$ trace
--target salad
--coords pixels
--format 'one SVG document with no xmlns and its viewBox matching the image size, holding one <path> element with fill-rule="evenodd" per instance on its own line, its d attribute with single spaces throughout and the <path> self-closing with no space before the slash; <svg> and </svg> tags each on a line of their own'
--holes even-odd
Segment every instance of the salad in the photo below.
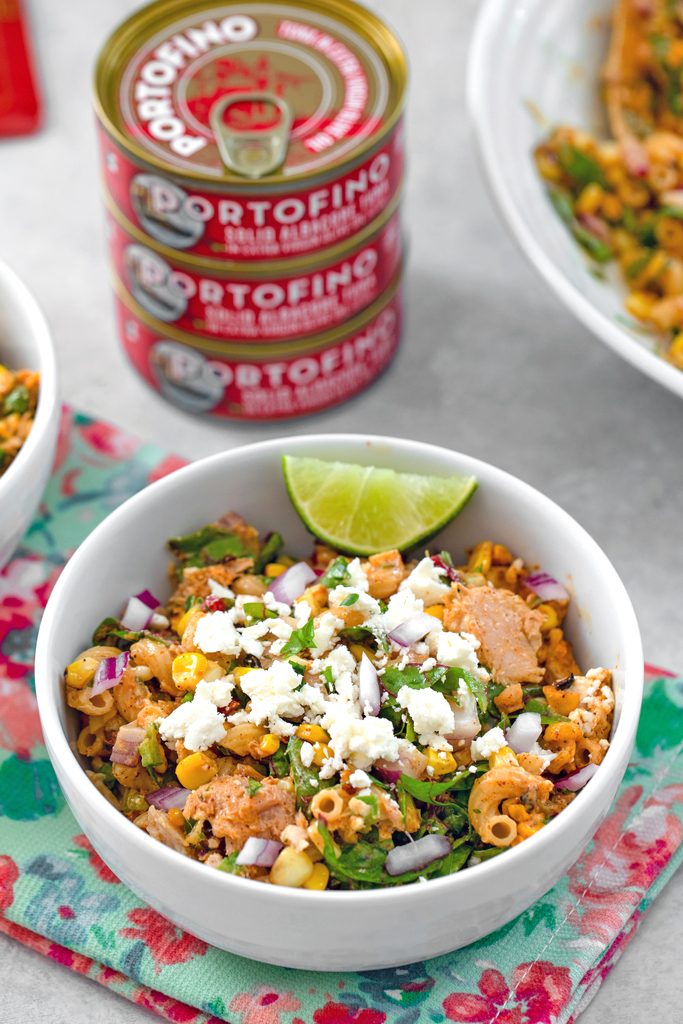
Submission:
<svg viewBox="0 0 683 1024">
<path fill-rule="evenodd" d="M 585 132 L 565 125 L 556 128 L 535 148 L 536 168 L 545 181 L 555 210 L 596 265 L 617 264 L 628 290 L 625 308 L 634 318 L 655 332 L 660 352 L 670 363 L 683 370 L 683 7 L 667 0 L 617 0 L 613 10 L 610 46 L 602 74 L 605 106 L 612 138 L 602 141 Z"/>
<path fill-rule="evenodd" d="M 92 782 L 122 814 L 172 850 L 219 870 L 266 883 L 311 889 L 363 889 L 399 885 L 450 874 L 499 854 L 529 838 L 563 810 L 598 769 L 608 747 L 614 708 L 610 671 L 597 667 L 583 675 L 562 628 L 570 596 L 556 580 L 527 566 L 502 544 L 484 539 L 459 566 L 442 550 L 406 562 L 397 549 L 350 559 L 318 541 L 308 561 L 289 558 L 277 533 L 263 537 L 238 515 L 232 514 L 170 541 L 172 594 L 164 603 L 146 590 L 131 597 L 120 615 L 103 620 L 91 643 L 65 670 L 66 699 L 82 720 L 77 744 Z"/>
<path fill-rule="evenodd" d="M 27 370 L 12 371 L 0 363 L 0 477 L 4 474 L 19 453 L 31 430 L 37 406 L 40 376 L 38 372 Z"/>
</svg>

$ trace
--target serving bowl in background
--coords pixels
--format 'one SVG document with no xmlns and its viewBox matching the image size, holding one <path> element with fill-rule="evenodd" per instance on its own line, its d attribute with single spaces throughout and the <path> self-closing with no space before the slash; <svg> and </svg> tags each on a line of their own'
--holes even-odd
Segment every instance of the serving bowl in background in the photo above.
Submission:
<svg viewBox="0 0 683 1024">
<path fill-rule="evenodd" d="M 408 440 L 354 435 L 316 435 L 278 439 L 246 446 L 203 459 L 144 489 L 112 513 L 76 551 L 58 581 L 43 617 L 36 655 L 37 694 L 46 746 L 69 805 L 92 844 L 116 874 L 139 895 L 176 924 L 216 946 L 272 964 L 318 970 L 365 970 L 402 964 L 438 955 L 473 941 L 508 922 L 549 889 L 579 856 L 607 811 L 623 775 L 633 743 L 641 701 L 643 661 L 637 621 L 622 583 L 602 550 L 570 516 L 536 490 L 496 468 L 456 452 Z M 96 623 L 123 605 L 130 594 L 148 587 L 159 596 L 167 594 L 165 538 L 187 532 L 233 509 L 263 530 L 276 529 L 285 536 L 288 551 L 307 557 L 312 541 L 287 497 L 280 464 L 283 453 L 342 460 L 430 474 L 475 474 L 480 487 L 463 511 L 434 541 L 459 556 L 483 537 L 498 540 L 565 583 L 573 597 L 567 627 L 582 667 L 603 665 L 614 669 L 616 713 L 612 744 L 598 772 L 577 798 L 538 834 L 499 857 L 451 876 L 393 889 L 318 892 L 265 885 L 214 870 L 174 852 L 136 827 L 109 803 L 89 781 L 75 751 L 76 717 L 64 704 L 63 669 L 86 644 Z"/>
<path fill-rule="evenodd" d="M 24 369 L 37 370 L 40 374 L 40 387 L 35 418 L 29 435 L 16 457 L 5 473 L 0 476 L 0 569 L 7 563 L 32 519 L 50 475 L 59 428 L 59 408 L 56 363 L 52 337 L 41 310 L 25 285 L 5 263 L 0 262 L 0 362 L 13 370 Z"/>
<path fill-rule="evenodd" d="M 599 93 L 599 73 L 607 49 L 610 13 L 616 0 L 484 0 L 471 44 L 468 74 L 468 97 L 470 112 L 491 189 L 507 225 L 529 260 L 562 302 L 592 332 L 632 365 L 683 398 L 683 373 L 656 353 L 656 337 L 625 312 L 626 290 L 613 267 L 597 278 L 588 259 L 553 209 L 532 158 L 532 150 L 553 124 L 565 123 L 608 138 L 606 122 Z"/>
</svg>

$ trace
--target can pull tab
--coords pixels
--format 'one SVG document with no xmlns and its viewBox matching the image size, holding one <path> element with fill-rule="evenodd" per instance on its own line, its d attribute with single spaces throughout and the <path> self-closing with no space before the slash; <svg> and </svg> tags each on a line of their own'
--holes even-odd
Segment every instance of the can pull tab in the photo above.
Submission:
<svg viewBox="0 0 683 1024">
<path fill-rule="evenodd" d="M 289 135 L 292 123 L 292 114 L 289 106 L 283 99 L 269 92 L 245 91 L 224 96 L 213 105 L 210 112 L 210 125 L 216 138 L 221 156 L 226 168 L 242 176 L 256 179 L 266 175 L 277 169 L 284 162 L 289 142 Z M 262 102 L 275 107 L 281 116 L 272 128 L 261 129 L 232 127 L 225 123 L 225 113 L 230 107 L 243 102 Z"/>
</svg>

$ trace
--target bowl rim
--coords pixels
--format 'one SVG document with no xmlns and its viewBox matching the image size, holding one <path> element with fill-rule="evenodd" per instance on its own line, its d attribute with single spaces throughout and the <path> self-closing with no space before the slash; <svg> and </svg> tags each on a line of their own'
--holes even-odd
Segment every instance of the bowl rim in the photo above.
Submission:
<svg viewBox="0 0 683 1024">
<path fill-rule="evenodd" d="M 0 260 L 0 296 L 8 292 L 28 321 L 30 331 L 38 349 L 39 366 L 34 368 L 40 373 L 39 394 L 35 417 L 30 431 L 18 454 L 6 472 L 0 476 L 0 506 L 4 499 L 10 497 L 9 491 L 15 475 L 23 468 L 28 468 L 29 460 L 42 443 L 52 423 L 58 401 L 57 371 L 55 349 L 51 333 L 41 307 L 25 283 L 7 263 Z"/>
<path fill-rule="evenodd" d="M 194 878 L 208 885 L 253 886 L 253 881 L 216 870 L 208 872 L 205 865 L 179 854 L 136 827 L 90 783 L 61 726 L 58 710 L 63 702 L 61 691 L 49 676 L 49 647 L 59 614 L 61 593 L 87 560 L 92 539 L 110 530 L 131 513 L 129 509 L 151 503 L 180 481 L 189 488 L 194 478 L 234 458 L 284 452 L 285 448 L 302 450 L 313 443 L 331 443 L 338 448 L 347 444 L 360 447 L 390 444 L 402 454 L 447 457 L 457 463 L 458 472 L 491 474 L 515 496 L 520 495 L 548 509 L 588 549 L 601 566 L 601 575 L 618 619 L 622 622 L 625 642 L 620 669 L 624 672 L 624 697 L 619 720 L 601 769 L 574 801 L 538 833 L 525 842 L 507 850 L 504 858 L 494 857 L 476 866 L 476 878 L 483 882 L 528 863 L 564 830 L 568 832 L 586 806 L 586 790 L 596 798 L 611 787 L 620 760 L 629 756 L 640 712 L 644 673 L 643 652 L 638 624 L 631 601 L 621 580 L 605 553 L 582 526 L 553 500 L 519 478 L 487 462 L 441 446 L 394 436 L 322 433 L 313 435 L 285 436 L 244 445 L 197 460 L 152 483 L 122 503 L 99 524 L 73 554 L 54 587 L 41 621 L 35 657 L 36 692 L 42 728 L 50 757 L 65 772 L 83 800 L 89 804 L 108 827 L 142 857 L 154 853 L 160 864 L 181 870 L 183 863 Z M 409 885 L 365 890 L 314 891 L 271 886 L 292 901 L 319 901 L 321 905 L 340 900 L 357 903 L 380 902 L 391 898 L 407 900 L 418 897 L 423 885 Z M 434 888 L 463 887 L 471 877 L 470 869 L 424 882 Z"/>
<path fill-rule="evenodd" d="M 519 248 L 557 297 L 585 327 L 629 363 L 664 387 L 683 398 L 683 373 L 640 343 L 603 313 L 567 278 L 553 258 L 544 251 L 512 196 L 497 151 L 496 132 L 487 117 L 487 99 L 491 77 L 489 69 L 495 63 L 490 59 L 495 34 L 502 20 L 510 21 L 512 14 L 505 0 L 485 0 L 476 20 L 468 58 L 466 91 L 468 109 L 488 183 L 499 210 Z M 514 0 L 518 8 L 525 0 Z M 554 215 L 548 204 L 548 216 Z"/>
</svg>

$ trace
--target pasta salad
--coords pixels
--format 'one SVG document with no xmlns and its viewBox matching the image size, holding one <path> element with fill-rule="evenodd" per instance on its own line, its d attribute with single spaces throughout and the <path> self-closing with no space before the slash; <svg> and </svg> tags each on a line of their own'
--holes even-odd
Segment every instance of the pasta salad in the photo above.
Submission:
<svg viewBox="0 0 683 1024">
<path fill-rule="evenodd" d="M 4 474 L 19 453 L 31 430 L 37 406 L 40 376 L 38 372 L 27 370 L 12 371 L 0 363 L 0 477 Z"/>
<path fill-rule="evenodd" d="M 500 543 L 483 541 L 457 567 L 445 551 L 406 562 L 396 549 L 352 560 L 317 542 L 308 562 L 287 557 L 278 533 L 264 537 L 238 516 L 230 514 L 196 531 L 170 540 L 172 594 L 164 604 L 146 590 L 130 598 L 120 617 L 107 618 L 94 630 L 93 643 L 65 669 L 66 699 L 81 717 L 77 745 L 92 782 L 121 813 L 169 848 L 213 868 L 263 882 L 313 890 L 378 888 L 442 876 L 476 864 L 528 839 L 565 808 L 597 769 L 608 747 L 614 708 L 610 671 L 600 667 L 582 674 L 562 629 L 570 597 L 557 580 L 533 570 Z"/>
</svg>

